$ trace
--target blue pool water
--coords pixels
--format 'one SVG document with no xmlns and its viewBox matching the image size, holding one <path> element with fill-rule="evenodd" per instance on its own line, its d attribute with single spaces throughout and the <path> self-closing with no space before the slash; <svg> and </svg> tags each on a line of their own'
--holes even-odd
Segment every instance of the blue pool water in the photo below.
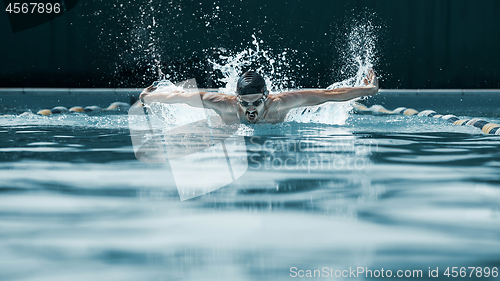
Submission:
<svg viewBox="0 0 500 281">
<path fill-rule="evenodd" d="M 146 164 L 135 159 L 126 114 L 92 114 L 1 117 L 0 123 L 0 280 L 273 280 L 306 279 L 292 276 L 300 270 L 329 270 L 333 272 L 361 268 L 371 270 L 422 270 L 423 276 L 416 279 L 449 279 L 444 274 L 447 267 L 478 267 L 491 269 L 500 267 L 500 136 L 485 135 L 479 129 L 468 126 L 452 126 L 444 120 L 415 116 L 358 114 L 347 113 L 338 124 L 288 122 L 276 125 L 255 125 L 243 129 L 248 157 L 248 170 L 234 183 L 202 196 L 181 202 L 168 164 Z M 348 279 L 361 280 L 370 278 L 362 273 L 358 276 L 310 278 L 319 280 Z M 500 119 L 490 114 L 483 119 L 499 124 Z M 429 278 L 429 271 L 437 268 L 439 278 Z"/>
</svg>

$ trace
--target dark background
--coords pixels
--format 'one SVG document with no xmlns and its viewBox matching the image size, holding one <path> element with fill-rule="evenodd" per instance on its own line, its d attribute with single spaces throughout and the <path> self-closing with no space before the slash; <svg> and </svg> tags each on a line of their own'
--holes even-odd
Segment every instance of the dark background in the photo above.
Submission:
<svg viewBox="0 0 500 281">
<path fill-rule="evenodd" d="M 349 75 L 339 71 L 347 62 L 341 50 L 353 19 L 359 22 L 370 21 L 376 27 L 378 60 L 374 66 L 382 79 L 382 88 L 500 88 L 499 58 L 500 46 L 500 0 L 420 0 L 416 1 L 390 0 L 301 1 L 297 0 L 209 1 L 147 1 L 134 3 L 90 0 L 79 2 L 71 11 L 49 22 L 26 30 L 13 33 L 6 12 L 0 10 L 0 87 L 144 87 L 158 78 L 155 60 L 176 80 L 195 77 L 201 87 L 221 86 L 207 61 L 211 48 L 223 47 L 237 52 L 249 47 L 253 34 L 264 42 L 261 47 L 269 48 L 278 53 L 287 48 L 297 51 L 290 58 L 293 71 L 290 75 L 299 87 L 324 87 Z"/>
</svg>

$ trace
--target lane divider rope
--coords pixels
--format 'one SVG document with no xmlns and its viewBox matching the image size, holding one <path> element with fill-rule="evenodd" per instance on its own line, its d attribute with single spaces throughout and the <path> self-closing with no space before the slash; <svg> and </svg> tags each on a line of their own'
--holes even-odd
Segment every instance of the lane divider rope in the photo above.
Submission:
<svg viewBox="0 0 500 281">
<path fill-rule="evenodd" d="M 129 103 L 119 102 L 114 102 L 106 108 L 101 108 L 98 106 L 88 106 L 84 108 L 79 106 L 74 106 L 69 109 L 63 106 L 57 106 L 51 109 L 45 109 L 39 110 L 36 114 L 45 116 L 49 116 L 55 114 L 79 113 L 86 112 L 91 112 L 114 111 L 127 111 L 130 107 Z M 13 115 L 7 114 L 0 117 L 9 117 Z M 26 112 L 20 115 L 33 114 L 29 112 Z"/>
<path fill-rule="evenodd" d="M 410 108 L 400 107 L 392 111 L 386 109 L 380 105 L 374 105 L 369 108 L 354 101 L 353 105 L 354 109 L 361 112 L 371 112 L 389 114 L 401 114 L 411 116 L 413 115 L 430 117 L 435 118 L 440 118 L 446 120 L 454 125 L 463 126 L 473 126 L 479 128 L 483 132 L 490 135 L 500 135 L 500 125 L 476 118 L 468 119 L 461 119 L 454 115 L 444 115 L 438 114 L 432 110 L 426 110 L 419 112 L 415 110 Z"/>
</svg>

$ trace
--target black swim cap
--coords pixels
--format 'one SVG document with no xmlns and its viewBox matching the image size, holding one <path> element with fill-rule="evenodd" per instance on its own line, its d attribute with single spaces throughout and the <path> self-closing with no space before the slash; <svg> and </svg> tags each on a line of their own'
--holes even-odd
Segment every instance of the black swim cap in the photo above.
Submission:
<svg viewBox="0 0 500 281">
<path fill-rule="evenodd" d="M 261 93 L 264 94 L 267 89 L 264 78 L 259 74 L 253 71 L 247 71 L 238 79 L 237 86 L 236 90 L 237 94 L 242 95 L 257 94 Z"/>
</svg>

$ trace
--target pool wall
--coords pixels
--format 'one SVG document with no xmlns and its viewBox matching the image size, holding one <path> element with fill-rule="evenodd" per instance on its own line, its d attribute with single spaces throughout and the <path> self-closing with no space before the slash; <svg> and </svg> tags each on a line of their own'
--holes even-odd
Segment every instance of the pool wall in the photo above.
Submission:
<svg viewBox="0 0 500 281">
<path fill-rule="evenodd" d="M 107 107 L 112 103 L 117 101 L 129 103 L 133 98 L 138 96 L 142 89 L 135 89 L 131 88 L 125 89 L 116 89 L 112 88 L 108 89 L 101 88 L 97 89 L 83 88 L 4 88 L 0 90 L 0 103 L 2 108 L 18 110 L 32 110 L 36 112 L 41 109 L 49 109 L 58 106 L 63 106 L 69 108 L 75 106 L 87 106 L 96 105 L 102 107 Z"/>
<path fill-rule="evenodd" d="M 379 94 L 365 99 L 361 101 L 365 106 L 382 105 L 388 109 L 392 110 L 399 107 L 406 107 L 415 109 L 419 111 L 428 110 L 433 110 L 441 114 L 450 114 L 471 116 L 494 117 L 500 116 L 500 90 L 495 89 L 485 90 L 463 89 L 431 89 L 421 90 L 417 89 L 411 90 L 391 90 L 380 90 Z"/>
</svg>

